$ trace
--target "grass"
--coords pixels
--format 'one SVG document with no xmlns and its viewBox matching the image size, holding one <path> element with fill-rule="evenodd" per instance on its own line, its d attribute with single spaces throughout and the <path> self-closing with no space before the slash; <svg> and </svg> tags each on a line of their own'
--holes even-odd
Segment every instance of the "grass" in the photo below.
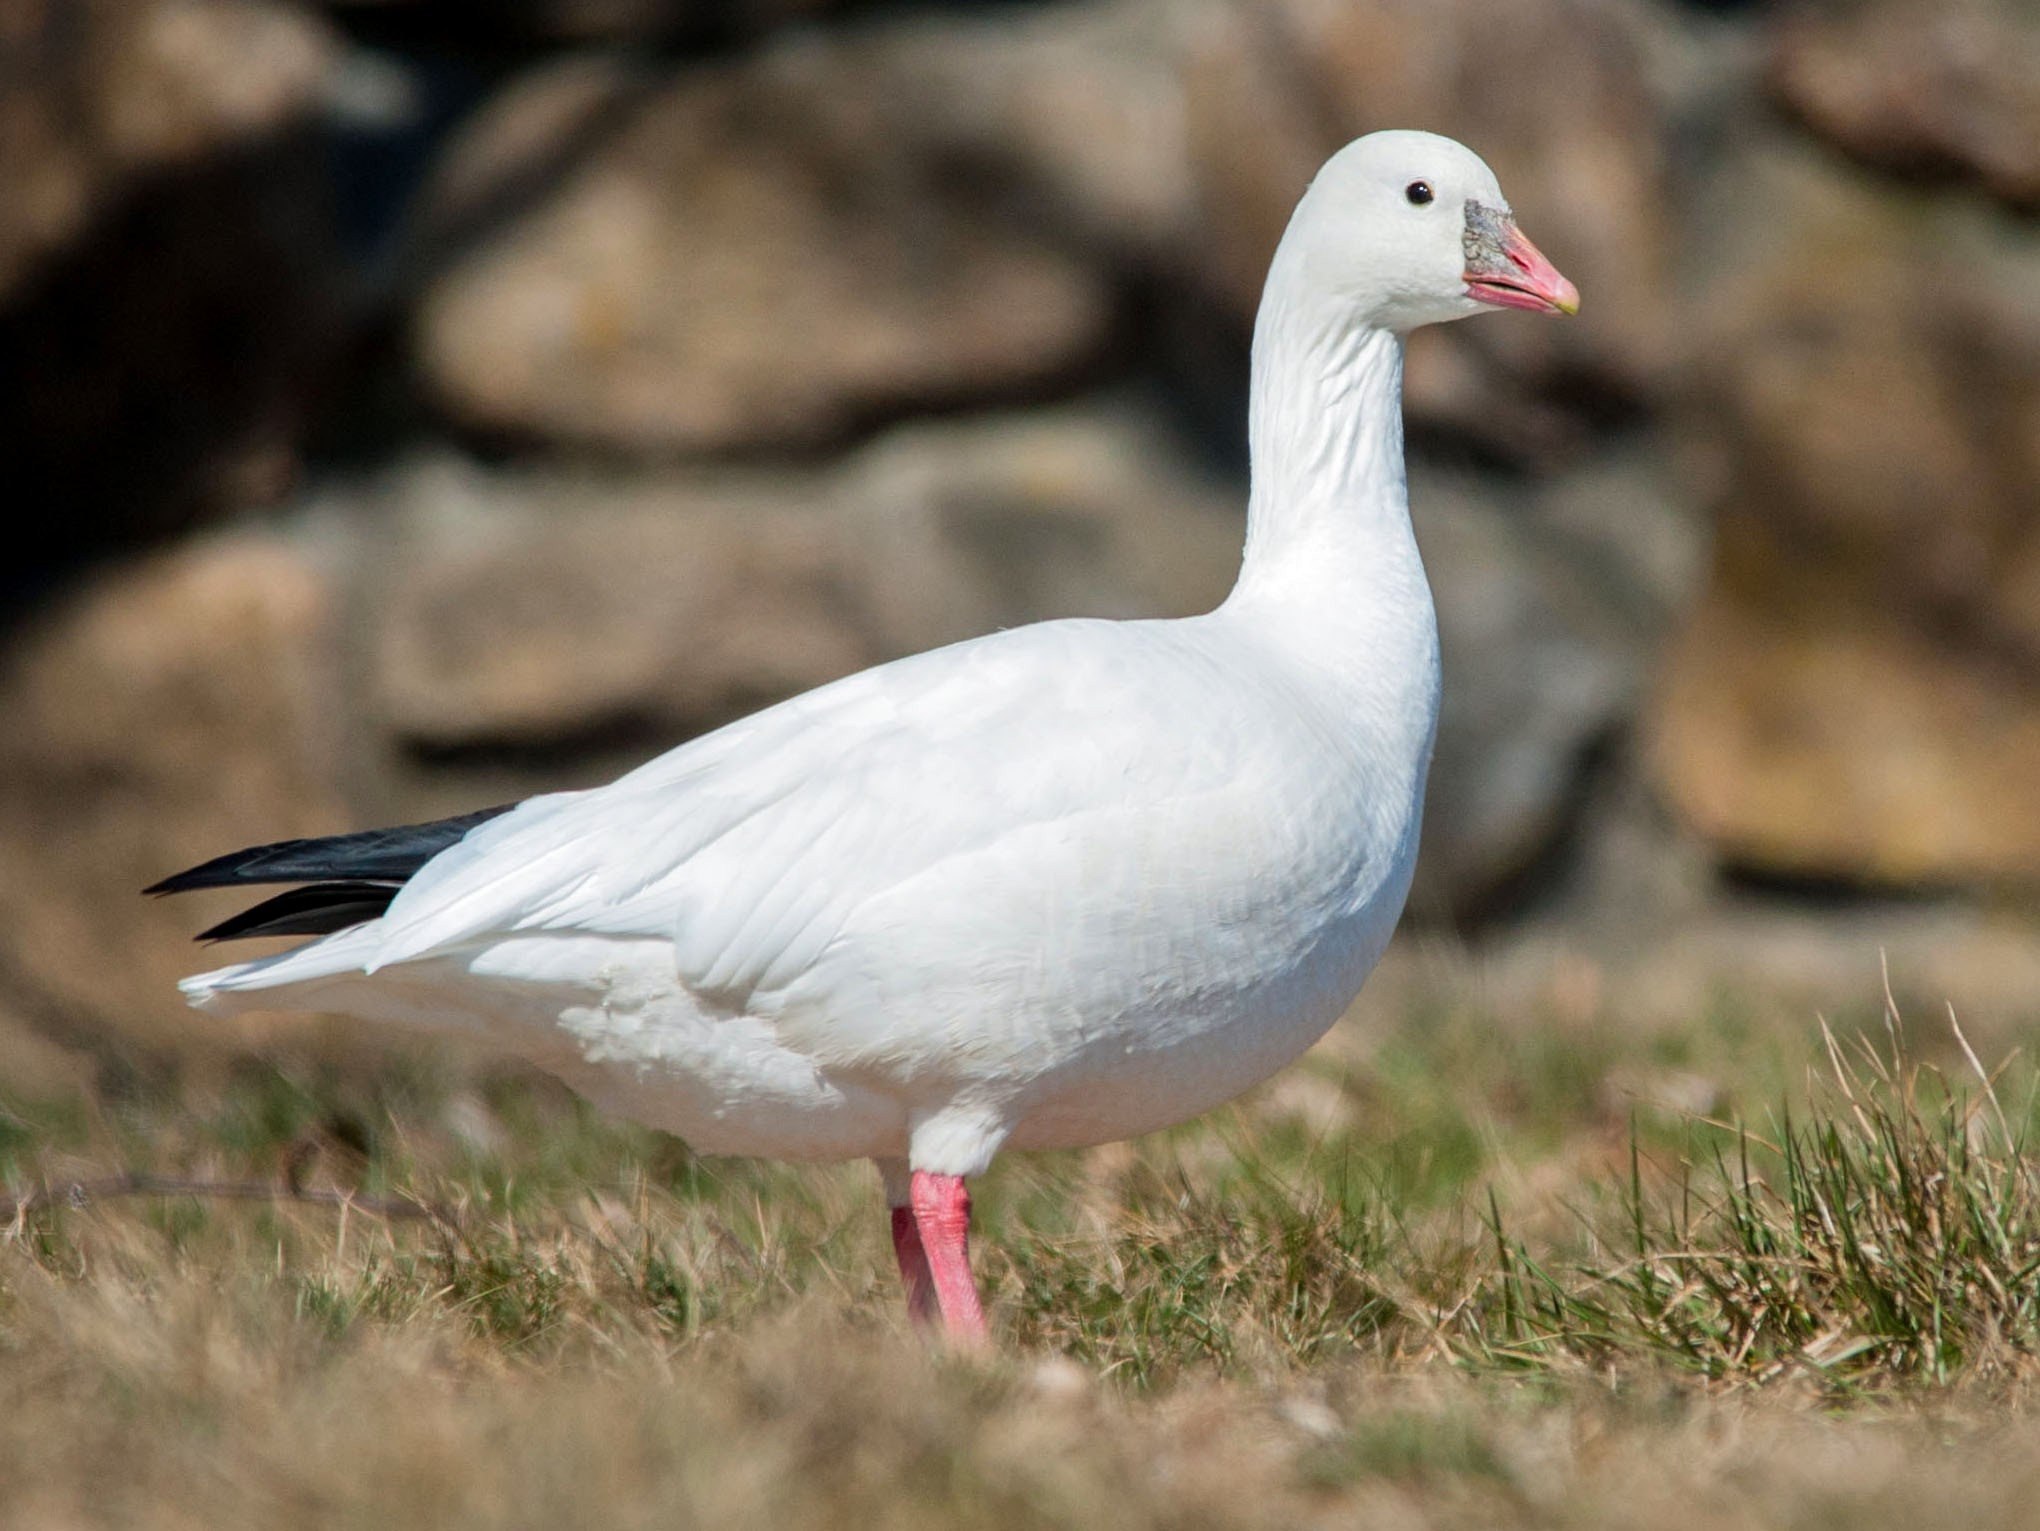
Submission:
<svg viewBox="0 0 2040 1531">
<path fill-rule="evenodd" d="M 1240 1107 L 1138 1144 L 1005 1163 L 980 1187 L 980 1263 L 1002 1349 L 986 1363 L 929 1356 L 905 1334 L 870 1172 L 698 1160 L 671 1139 L 604 1118 L 546 1082 L 417 1055 L 260 1061 L 152 1093 L 0 1100 L 0 1178 L 17 1191 L 129 1173 L 340 1194 L 346 1205 L 177 1194 L 25 1203 L 0 1239 L 0 1524 L 67 1525 L 1154 1525 L 2018 1525 L 2040 1491 L 2040 1432 L 2025 1407 L 2040 1353 L 2040 1181 L 2025 1152 L 2039 1114 L 2032 1071 L 2016 1056 L 1988 1076 L 1951 1024 L 1908 1038 L 1892 1008 L 1813 1027 L 1757 1027 L 1735 1008 L 1639 1034 L 1610 1014 L 1503 1016 L 1465 998 L 1430 998 L 1377 1038 L 1356 1027 Z"/>
</svg>

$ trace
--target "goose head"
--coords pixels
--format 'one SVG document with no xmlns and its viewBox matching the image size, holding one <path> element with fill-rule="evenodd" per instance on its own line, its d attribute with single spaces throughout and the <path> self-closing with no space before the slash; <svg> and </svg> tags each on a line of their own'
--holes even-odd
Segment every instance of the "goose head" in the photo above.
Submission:
<svg viewBox="0 0 2040 1531">
<path fill-rule="evenodd" d="M 1382 131 L 1355 140 L 1327 161 L 1302 199 L 1285 236 L 1280 258 L 1295 263 L 1306 290 L 1332 296 L 1347 314 L 1374 328 L 1401 332 L 1502 307 L 1569 315 L 1578 311 L 1579 292 L 1521 232 L 1492 171 L 1475 153 L 1451 139 L 1420 131 Z"/>
</svg>

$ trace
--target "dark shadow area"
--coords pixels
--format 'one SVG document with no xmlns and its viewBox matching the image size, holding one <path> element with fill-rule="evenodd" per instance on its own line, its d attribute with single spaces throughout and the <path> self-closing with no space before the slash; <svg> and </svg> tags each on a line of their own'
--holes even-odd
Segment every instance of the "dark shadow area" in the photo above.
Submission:
<svg viewBox="0 0 2040 1531">
<path fill-rule="evenodd" d="M 1725 888 L 1755 900 L 1791 905 L 1796 911 L 1861 916 L 1883 909 L 1907 909 L 1940 903 L 1974 893 L 1953 881 L 1937 885 L 1921 879 L 1903 887 L 1880 886 L 1862 878 L 1812 870 L 1798 872 L 1750 865 L 1726 854 L 1720 870 Z"/>
<path fill-rule="evenodd" d="M 292 486 L 295 443 L 334 359 L 346 298 L 328 238 L 326 193 L 308 148 L 308 124 L 283 135 L 137 182 L 90 230 L 71 241 L 19 286 L 0 315 L 0 442 L 16 512 L 9 559 L 0 580 L 0 607 L 15 607 L 63 566 L 93 554 L 131 547 L 180 531 L 217 506 L 274 502 Z"/>
</svg>

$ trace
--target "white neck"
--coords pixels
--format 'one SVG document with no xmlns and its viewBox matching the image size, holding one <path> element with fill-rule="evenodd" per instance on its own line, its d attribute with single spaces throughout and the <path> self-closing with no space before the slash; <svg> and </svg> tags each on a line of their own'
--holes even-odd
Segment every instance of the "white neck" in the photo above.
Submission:
<svg viewBox="0 0 2040 1531">
<path fill-rule="evenodd" d="M 1270 599 L 1320 608 L 1308 614 L 1320 620 L 1342 615 L 1380 619 L 1399 607 L 1420 606 L 1423 625 L 1430 624 L 1430 600 L 1409 519 L 1400 406 L 1403 348 L 1399 334 L 1353 322 L 1351 305 L 1316 295 L 1286 251 L 1278 252 L 1257 321 L 1253 345 L 1249 430 L 1251 486 L 1243 567 L 1229 604 Z"/>
</svg>

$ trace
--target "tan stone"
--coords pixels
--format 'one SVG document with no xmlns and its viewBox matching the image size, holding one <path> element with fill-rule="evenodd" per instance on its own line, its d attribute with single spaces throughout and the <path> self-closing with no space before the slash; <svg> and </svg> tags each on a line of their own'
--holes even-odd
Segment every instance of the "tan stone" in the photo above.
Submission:
<svg viewBox="0 0 2040 1531">
<path fill-rule="evenodd" d="M 847 569 L 839 527 L 805 503 L 797 479 L 775 496 L 773 476 L 743 473 L 710 484 L 677 477 L 618 481 L 564 473 L 487 476 L 451 462 L 420 468 L 398 492 L 407 508 L 362 598 L 374 714 L 399 738 L 434 749 L 570 744 L 622 731 L 669 738 L 692 734 L 881 658 Z"/>
<path fill-rule="evenodd" d="M 1064 616 L 1128 617 L 1183 616 L 1209 609 L 1225 596 L 1238 569 L 1245 506 L 1237 488 L 1189 470 L 1166 432 L 1134 409 L 1070 409 L 901 428 L 859 454 L 846 487 L 848 526 L 875 627 L 890 652 L 913 652 L 1000 627 Z"/>
<path fill-rule="evenodd" d="M 2024 0 L 1872 0 L 1862 4 L 1795 7 L 1773 25 L 1769 80 L 1774 95 L 1816 132 L 1867 162 L 1904 173 L 1967 176 L 2016 206 L 2040 207 L 2040 13 Z"/>
<path fill-rule="evenodd" d="M 1716 589 L 1698 612 L 1666 670 L 1651 748 L 1657 780 L 1679 813 L 1732 864 L 1776 874 L 1904 886 L 2040 881 L 2040 691 L 2031 674 L 2003 673 L 1970 650 L 1943 644 L 1875 607 L 1814 611 L 1756 603 L 1735 589 Z"/>
<path fill-rule="evenodd" d="M 752 60 L 649 84 L 620 75 L 594 83 L 585 64 L 540 73 L 496 104 L 454 157 L 450 178 L 464 186 L 516 180 L 534 119 L 602 120 L 535 204 L 476 236 L 426 295 L 417 337 L 433 391 L 451 413 L 477 427 L 657 455 L 823 443 L 888 412 L 1033 389 L 1066 372 L 1101 344 L 1111 312 L 1105 281 L 1042 232 L 998 215 L 983 186 L 894 153 L 890 122 L 903 109 L 888 84 L 840 72 L 826 49 L 785 45 Z"/>
<path fill-rule="evenodd" d="M 944 178 L 975 174 L 995 186 L 1012 217 L 1079 242 L 1102 262 L 1181 272 L 1203 254 L 1193 241 L 1193 191 L 1182 71 L 1200 7 L 1135 0 L 1090 0 L 1086 4 L 909 13 L 884 26 L 846 32 L 834 46 L 836 76 L 889 106 L 890 152 Z"/>
<path fill-rule="evenodd" d="M 1717 435 L 1727 459 L 1709 588 L 1672 658 L 1654 708 L 1652 761 L 1668 801 L 1732 863 L 1767 872 L 1901 884 L 2040 880 L 2040 478 L 2033 473 L 2040 414 L 2040 326 L 2028 316 L 2040 293 L 2040 245 L 1956 220 L 1923 218 L 1920 203 L 1807 155 L 1762 160 L 1740 182 L 1751 213 L 1698 306 L 1706 315 L 1694 428 Z"/>
<path fill-rule="evenodd" d="M 869 664 L 1005 626 L 1061 615 L 1182 615 L 1217 602 L 1238 563 L 1239 511 L 1228 492 L 1184 472 L 1153 425 L 1127 413 L 1054 412 L 900 428 L 838 466 L 801 470 L 730 469 L 621 475 L 568 470 L 494 472 L 452 459 L 423 462 L 359 492 L 374 508 L 364 519 L 394 530 L 377 547 L 357 598 L 369 713 L 401 744 L 437 755 L 499 747 L 557 758 L 584 751 L 610 769 L 612 747 L 650 751 Z"/>
</svg>

